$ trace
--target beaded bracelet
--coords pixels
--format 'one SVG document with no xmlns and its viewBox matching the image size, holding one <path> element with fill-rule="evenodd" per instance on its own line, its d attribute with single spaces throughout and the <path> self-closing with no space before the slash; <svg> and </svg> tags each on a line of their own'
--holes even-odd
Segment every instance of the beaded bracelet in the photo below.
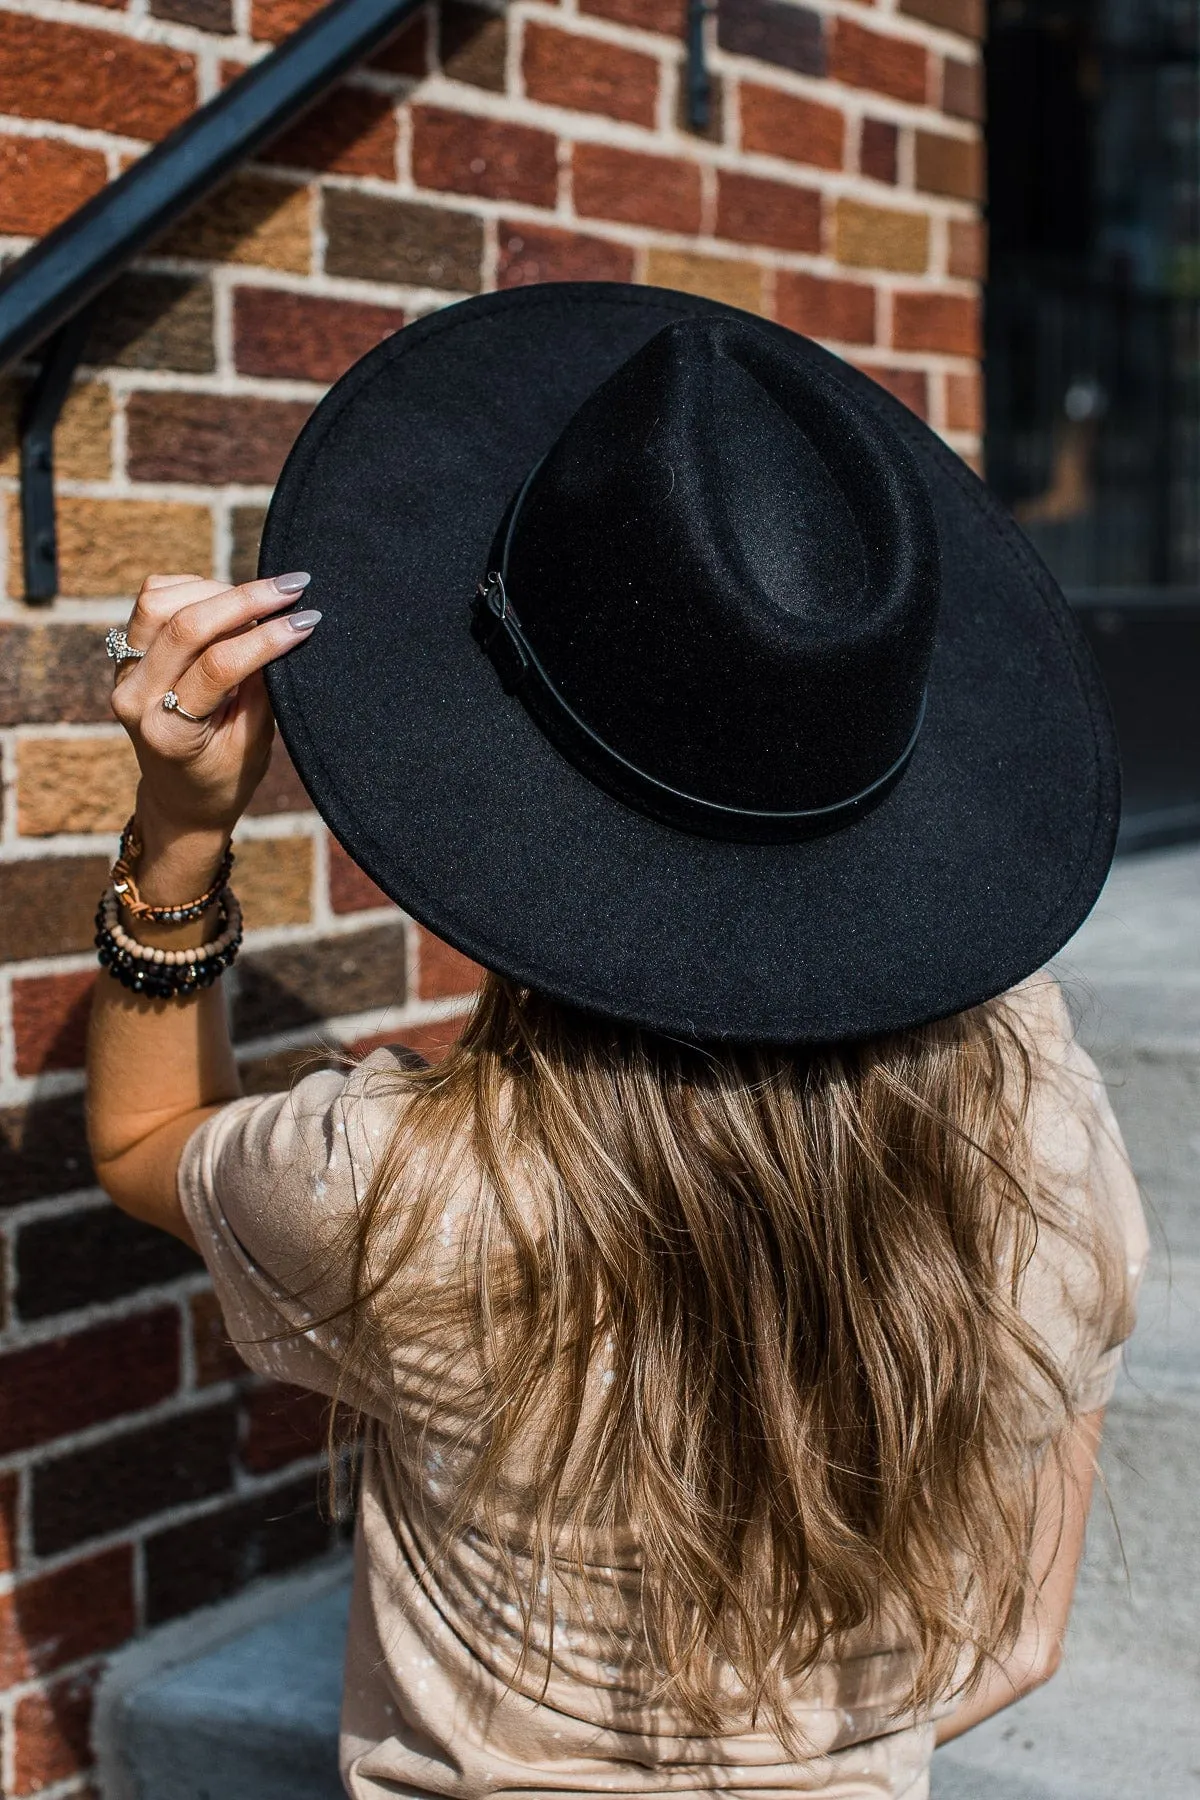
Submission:
<svg viewBox="0 0 1200 1800">
<path fill-rule="evenodd" d="M 110 885 L 103 894 L 96 915 L 95 942 L 100 963 L 113 978 L 132 991 L 158 998 L 182 997 L 211 984 L 234 962 L 243 938 L 241 907 L 232 891 L 225 887 L 218 898 L 219 934 L 199 947 L 171 950 L 145 945 L 130 936 L 120 924 L 120 907 L 123 902 L 115 885 Z"/>
<path fill-rule="evenodd" d="M 127 822 L 121 834 L 118 856 L 110 872 L 110 880 L 121 902 L 131 917 L 157 923 L 184 923 L 201 918 L 226 888 L 235 860 L 231 845 L 227 847 L 213 882 L 207 891 L 196 899 L 184 903 L 155 905 L 141 899 L 133 873 L 133 865 L 141 855 L 142 846 L 137 834 L 135 814 Z"/>
</svg>

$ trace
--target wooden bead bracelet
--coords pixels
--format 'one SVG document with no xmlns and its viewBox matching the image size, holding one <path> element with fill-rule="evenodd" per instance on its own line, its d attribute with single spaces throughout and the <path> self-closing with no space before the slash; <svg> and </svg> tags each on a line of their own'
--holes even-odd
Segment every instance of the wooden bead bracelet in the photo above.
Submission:
<svg viewBox="0 0 1200 1800">
<path fill-rule="evenodd" d="M 236 958 L 243 936 L 242 913 L 235 895 L 225 886 L 218 896 L 220 934 L 199 947 L 172 950 L 146 945 L 131 937 L 120 924 L 120 906 L 126 902 L 113 883 L 103 893 L 96 915 L 96 943 L 99 962 L 113 978 L 132 991 L 158 998 L 185 996 L 214 982 Z"/>
</svg>

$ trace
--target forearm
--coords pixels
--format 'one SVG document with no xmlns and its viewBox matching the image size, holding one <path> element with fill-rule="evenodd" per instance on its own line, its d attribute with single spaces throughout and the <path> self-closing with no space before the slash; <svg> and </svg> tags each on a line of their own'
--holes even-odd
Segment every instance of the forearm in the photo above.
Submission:
<svg viewBox="0 0 1200 1800">
<path fill-rule="evenodd" d="M 1057 1646 L 1045 1645 L 1035 1639 L 1024 1640 L 1002 1661 L 990 1667 L 977 1688 L 937 1724 L 936 1745 L 941 1746 L 1023 1698 L 1050 1679 L 1058 1668 L 1060 1656 Z"/>
<path fill-rule="evenodd" d="M 185 998 L 153 999 L 133 993 L 102 973 L 97 984 L 90 1027 L 88 1057 L 88 1121 L 91 1149 L 100 1180 L 119 1206 L 184 1236 L 174 1199 L 174 1173 L 182 1143 L 209 1110 L 241 1092 L 219 981 Z M 208 833 L 176 834 L 142 818 L 143 854 L 137 869 L 141 896 L 154 905 L 187 899 L 208 891 L 225 847 L 223 835 Z M 189 924 L 124 923 L 138 941 L 169 950 L 200 946 L 214 932 L 215 908 L 202 919 Z"/>
</svg>

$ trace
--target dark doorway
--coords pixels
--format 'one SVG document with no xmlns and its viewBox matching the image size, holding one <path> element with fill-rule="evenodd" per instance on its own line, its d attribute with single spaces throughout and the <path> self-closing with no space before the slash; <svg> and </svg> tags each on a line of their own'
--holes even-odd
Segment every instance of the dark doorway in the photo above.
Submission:
<svg viewBox="0 0 1200 1800">
<path fill-rule="evenodd" d="M 1107 678 L 1121 737 L 1126 784 L 1122 847 L 1135 848 L 1200 834 L 1200 0 L 991 0 L 987 56 L 991 265 L 987 298 L 988 476 L 1077 606 Z"/>
</svg>

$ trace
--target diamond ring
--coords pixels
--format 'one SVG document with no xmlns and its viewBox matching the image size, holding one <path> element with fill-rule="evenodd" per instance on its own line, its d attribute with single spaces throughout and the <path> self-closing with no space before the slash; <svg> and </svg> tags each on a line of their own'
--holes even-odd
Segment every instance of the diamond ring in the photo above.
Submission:
<svg viewBox="0 0 1200 1800">
<path fill-rule="evenodd" d="M 127 661 L 140 660 L 147 654 L 144 650 L 130 646 L 125 628 L 112 627 L 107 631 L 104 642 L 106 655 L 119 667 Z"/>
<path fill-rule="evenodd" d="M 182 706 L 177 695 L 174 690 L 170 690 L 162 696 L 161 705 L 164 711 L 177 713 L 181 717 L 191 722 L 205 722 L 210 715 L 197 716 L 191 713 Z"/>
</svg>

